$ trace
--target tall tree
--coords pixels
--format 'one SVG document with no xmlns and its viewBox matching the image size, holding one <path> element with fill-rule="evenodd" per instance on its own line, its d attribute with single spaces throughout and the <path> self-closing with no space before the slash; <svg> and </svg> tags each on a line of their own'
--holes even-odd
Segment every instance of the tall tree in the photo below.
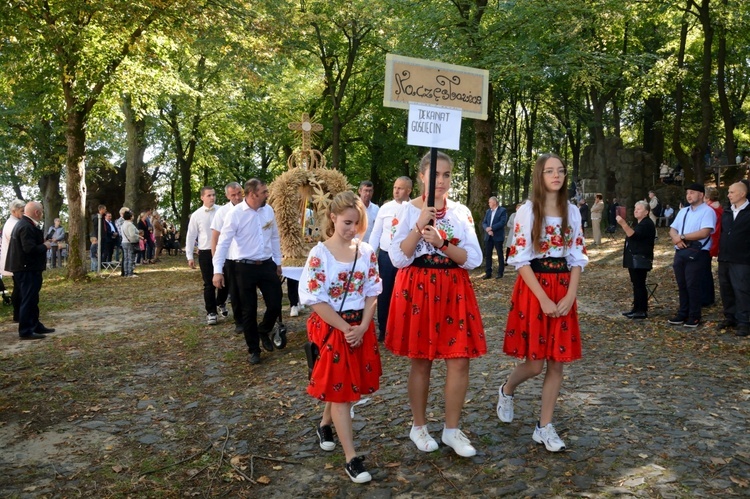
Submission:
<svg viewBox="0 0 750 499">
<path fill-rule="evenodd" d="M 0 15 L 18 29 L 15 50 L 33 49 L 35 57 L 54 59 L 66 109 L 62 117 L 66 127 L 66 192 L 68 201 L 70 246 L 67 273 L 69 278 L 76 279 L 85 277 L 86 271 L 84 264 L 85 241 L 84 234 L 86 227 L 84 212 L 86 194 L 85 171 L 86 149 L 86 126 L 93 108 L 97 103 L 105 87 L 110 83 L 122 61 L 129 55 L 146 30 L 169 9 L 178 6 L 173 3 L 152 2 L 147 4 L 129 3 L 105 0 L 93 3 L 83 0 L 48 1 L 42 0 L 33 2 L 10 0 L 0 6 Z"/>
</svg>

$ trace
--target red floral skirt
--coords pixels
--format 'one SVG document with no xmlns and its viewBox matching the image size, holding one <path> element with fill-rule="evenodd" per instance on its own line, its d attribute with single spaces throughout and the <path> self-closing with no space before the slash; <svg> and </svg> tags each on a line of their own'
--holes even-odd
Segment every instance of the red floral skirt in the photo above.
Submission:
<svg viewBox="0 0 750 499">
<path fill-rule="evenodd" d="M 503 351 L 509 355 L 530 360 L 552 360 L 560 362 L 568 362 L 581 359 L 582 351 L 576 301 L 566 317 L 547 317 L 543 312 L 537 298 L 519 275 L 514 286 L 504 339 Z M 567 293 L 570 278 L 570 272 L 564 273 L 534 273 L 549 298 L 557 304 Z"/>
<path fill-rule="evenodd" d="M 382 373 L 381 362 L 373 321 L 371 321 L 359 347 L 353 348 L 346 342 L 343 331 L 335 328 L 324 345 L 322 344 L 329 331 L 329 325 L 321 319 L 317 313 L 313 312 L 307 322 L 308 339 L 317 344 L 320 349 L 320 357 L 314 366 L 307 390 L 308 394 L 323 401 L 343 403 L 361 400 L 361 395 L 374 393 L 379 387 L 379 379 Z M 354 326 L 360 322 L 349 322 Z"/>
<path fill-rule="evenodd" d="M 460 268 L 435 268 L 410 266 L 398 270 L 389 311 L 386 334 L 386 347 L 396 355 L 422 359 L 469 358 L 479 357 L 487 352 L 484 330 L 472 284 L 467 271 Z"/>
</svg>

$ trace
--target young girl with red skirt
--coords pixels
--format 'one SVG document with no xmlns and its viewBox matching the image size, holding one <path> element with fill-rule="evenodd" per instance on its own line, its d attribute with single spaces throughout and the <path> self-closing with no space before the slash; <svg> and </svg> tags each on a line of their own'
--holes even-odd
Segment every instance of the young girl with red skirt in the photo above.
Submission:
<svg viewBox="0 0 750 499">
<path fill-rule="evenodd" d="M 354 446 L 350 407 L 363 396 L 374 393 L 379 387 L 381 363 L 373 320 L 377 296 L 382 290 L 375 252 L 369 244 L 359 241 L 367 226 L 367 217 L 364 205 L 356 195 L 347 191 L 335 196 L 328 208 L 326 233 L 328 239 L 311 250 L 303 270 L 299 288 L 300 302 L 314 310 L 307 322 L 308 339 L 319 347 L 320 357 L 313 368 L 307 391 L 312 396 L 326 403 L 317 433 L 321 450 L 330 451 L 336 448 L 330 423 L 334 425 L 346 457 L 345 470 L 352 481 L 359 483 L 369 482 L 372 478 L 363 465 L 364 456 L 357 456 Z"/>
<path fill-rule="evenodd" d="M 482 261 L 482 254 L 469 208 L 447 198 L 451 183 L 452 160 L 445 154 L 438 152 L 434 207 L 428 207 L 424 196 L 405 204 L 394 221 L 398 224 L 388 252 L 393 264 L 398 268 L 387 324 L 386 347 L 395 354 L 411 358 L 408 390 L 413 419 L 410 437 L 420 451 L 429 452 L 437 450 L 438 444 L 430 435 L 426 425 L 426 412 L 432 363 L 436 359 L 445 359 L 447 370 L 445 386 L 445 422 L 441 442 L 452 447 L 459 456 L 468 457 L 475 455 L 476 450 L 458 426 L 468 386 L 470 359 L 486 354 L 485 335 L 474 292 L 467 270 L 476 268 Z M 429 187 L 430 153 L 421 159 L 419 175 L 427 193 Z"/>
<path fill-rule="evenodd" d="M 559 157 L 553 154 L 546 154 L 539 157 L 533 169 L 532 198 L 517 211 L 508 265 L 514 265 L 519 273 L 512 294 L 503 348 L 505 353 L 526 360 L 515 367 L 507 381 L 500 387 L 497 413 L 500 420 L 509 424 L 513 419 L 513 395 L 516 388 L 523 382 L 540 374 L 546 361 L 547 367 L 542 389 L 541 415 L 532 436 L 534 441 L 544 445 L 548 451 L 557 452 L 565 448 L 552 423 L 553 412 L 562 382 L 564 364 L 581 358 L 581 342 L 576 303 L 576 294 L 582 269 L 588 263 L 579 209 L 567 201 L 566 169 Z"/>
</svg>

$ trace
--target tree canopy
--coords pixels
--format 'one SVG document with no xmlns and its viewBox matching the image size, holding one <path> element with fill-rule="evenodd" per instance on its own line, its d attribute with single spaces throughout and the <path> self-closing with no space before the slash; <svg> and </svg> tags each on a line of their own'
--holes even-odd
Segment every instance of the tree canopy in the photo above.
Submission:
<svg viewBox="0 0 750 499">
<path fill-rule="evenodd" d="M 478 212 L 492 193 L 509 206 L 529 195 L 530 169 L 537 154 L 553 150 L 563 156 L 576 180 L 584 148 L 591 147 L 598 191 L 607 191 L 605 141 L 614 138 L 685 169 L 688 179 L 703 180 L 717 163 L 728 165 L 726 175 L 747 174 L 735 161 L 750 154 L 747 95 L 750 90 L 750 5 L 738 0 L 686 0 L 679 2 L 600 1 L 376 0 L 273 0 L 159 1 L 9 0 L 0 4 L 0 177 L 8 187 L 3 197 L 42 198 L 49 223 L 61 212 L 69 225 L 71 249 L 69 277 L 82 277 L 87 216 L 103 198 L 138 209 L 154 207 L 182 226 L 198 203 L 198 189 L 256 177 L 270 181 L 283 171 L 299 140 L 286 126 L 305 112 L 324 127 L 313 143 L 354 184 L 369 178 L 375 183 L 375 201 L 387 200 L 393 180 L 400 175 L 415 175 L 415 165 L 424 150 L 406 145 L 406 112 L 382 107 L 385 54 L 394 53 L 490 70 L 491 85 L 490 116 L 487 121 L 464 120 L 460 151 L 450 151 L 456 161 L 454 195 Z"/>
</svg>

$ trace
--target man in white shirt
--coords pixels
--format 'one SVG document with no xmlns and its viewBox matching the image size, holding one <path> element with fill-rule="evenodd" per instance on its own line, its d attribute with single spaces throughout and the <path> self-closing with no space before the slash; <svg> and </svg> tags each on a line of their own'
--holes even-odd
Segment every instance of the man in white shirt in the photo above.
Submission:
<svg viewBox="0 0 750 499">
<path fill-rule="evenodd" d="M 201 189 L 200 194 L 203 205 L 192 214 L 189 222 L 186 243 L 186 255 L 189 267 L 195 269 L 194 250 L 197 240 L 198 254 L 198 261 L 204 283 L 203 290 L 207 325 L 217 325 L 218 318 L 217 311 L 219 306 L 224 306 L 228 295 L 228 288 L 217 289 L 212 282 L 214 271 L 212 264 L 211 237 L 211 224 L 216 213 L 215 200 L 215 190 L 211 187 L 206 186 Z"/>
<path fill-rule="evenodd" d="M 23 216 L 25 204 L 25 202 L 15 198 L 9 205 L 10 216 L 6 221 L 2 230 L 2 244 L 0 250 L 0 271 L 3 277 L 11 277 L 13 284 L 13 290 L 11 294 L 11 300 L 13 308 L 13 321 L 18 323 L 18 318 L 21 299 L 19 289 L 12 272 L 6 269 L 7 256 L 12 232 L 15 226 Z"/>
<path fill-rule="evenodd" d="M 243 191 L 241 185 L 237 182 L 230 182 L 225 187 L 225 194 L 229 202 L 224 205 L 217 210 L 212 222 L 211 227 L 212 238 L 211 243 L 212 256 L 215 253 L 216 247 L 221 232 L 221 228 L 226 217 L 232 208 L 241 202 L 243 198 Z M 236 257 L 236 247 L 230 245 L 228 257 L 224 265 L 224 273 L 227 281 L 226 286 L 231 300 L 236 333 L 242 333 L 241 295 L 236 287 L 236 280 L 234 276 L 233 264 Z M 226 304 L 220 305 L 219 310 L 223 317 L 229 316 Z"/>
<path fill-rule="evenodd" d="M 378 298 L 377 312 L 379 333 L 378 338 L 379 342 L 384 342 L 388 313 L 396 275 L 398 269 L 393 266 L 388 253 L 391 240 L 395 231 L 395 227 L 392 223 L 397 214 L 402 207 L 402 203 L 409 201 L 412 190 L 412 180 L 407 176 L 401 176 L 394 182 L 393 191 L 393 200 L 386 203 L 378 210 L 368 242 L 375 250 L 379 249 L 378 256 L 379 273 L 383 284 L 383 290 Z"/>
<path fill-rule="evenodd" d="M 248 348 L 250 365 L 260 364 L 260 341 L 266 351 L 273 351 L 274 345 L 269 335 L 281 313 L 282 293 L 280 277 L 282 259 L 279 233 L 272 207 L 266 203 L 268 196 L 267 184 L 258 179 L 251 179 L 244 185 L 245 199 L 229 212 L 222 226 L 213 261 L 213 269 L 223 269 L 230 247 L 236 245 L 235 259 L 233 264 L 237 286 L 242 297 L 243 330 Z M 257 323 L 257 292 L 259 288 L 266 303 L 266 311 L 260 324 Z M 223 274 L 215 271 L 213 278 L 213 284 L 220 289 L 224 288 L 226 282 Z"/>
<path fill-rule="evenodd" d="M 367 229 L 363 237 L 362 241 L 368 241 L 373 228 L 375 219 L 379 210 L 379 206 L 371 201 L 373 195 L 374 187 L 372 182 L 368 180 L 364 180 L 360 184 L 358 191 L 359 196 L 365 206 L 367 212 L 368 224 Z"/>
</svg>

